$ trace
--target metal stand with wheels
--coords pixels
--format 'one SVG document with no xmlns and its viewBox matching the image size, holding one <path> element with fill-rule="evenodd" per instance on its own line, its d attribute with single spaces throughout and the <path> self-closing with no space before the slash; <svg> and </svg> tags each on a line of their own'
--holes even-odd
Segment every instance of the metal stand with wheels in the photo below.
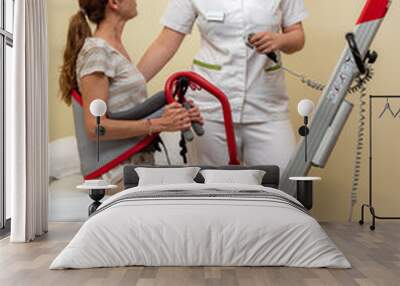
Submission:
<svg viewBox="0 0 400 286">
<path fill-rule="evenodd" d="M 100 200 L 104 198 L 105 194 L 105 189 L 92 189 L 90 190 L 89 191 L 89 197 L 94 201 L 88 208 L 88 213 L 90 217 L 92 213 L 94 213 L 101 204 Z"/>
<path fill-rule="evenodd" d="M 374 231 L 376 228 L 376 219 L 383 220 L 400 220 L 400 217 L 389 217 L 377 216 L 375 208 L 373 205 L 373 185 L 372 187 L 373 170 L 372 165 L 373 161 L 372 150 L 373 152 L 372 139 L 372 130 L 373 132 L 372 123 L 372 99 L 384 99 L 395 98 L 400 99 L 400 96 L 372 96 L 372 94 L 369 98 L 369 204 L 363 204 L 361 208 L 361 218 L 359 222 L 360 225 L 363 225 L 365 221 L 364 220 L 365 216 L 364 215 L 365 208 L 368 208 L 372 217 L 372 223 L 369 230 Z"/>
<path fill-rule="evenodd" d="M 118 187 L 115 185 L 109 185 L 101 180 L 87 180 L 89 181 L 85 181 L 85 183 L 78 186 L 76 187 L 79 189 L 87 190 L 89 194 L 89 197 L 94 201 L 88 208 L 88 213 L 89 217 L 94 213 L 101 204 L 101 201 L 104 197 L 107 189 L 114 189 Z"/>
</svg>

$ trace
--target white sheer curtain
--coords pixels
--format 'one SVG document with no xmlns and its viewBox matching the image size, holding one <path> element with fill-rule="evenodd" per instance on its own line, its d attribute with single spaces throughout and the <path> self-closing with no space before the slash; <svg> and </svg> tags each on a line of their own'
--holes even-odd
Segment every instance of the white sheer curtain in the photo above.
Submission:
<svg viewBox="0 0 400 286">
<path fill-rule="evenodd" d="M 27 242 L 33 240 L 47 231 L 48 223 L 47 217 L 48 207 L 48 161 L 47 157 L 48 135 L 48 70 L 46 0 L 17 0 L 15 4 L 15 23 L 14 54 L 15 58 L 14 75 L 14 94 L 9 99 L 8 109 L 6 114 L 7 126 L 7 135 L 6 144 L 8 169 L 7 174 L 7 187 L 11 189 L 12 196 L 11 229 L 11 242 Z"/>
</svg>

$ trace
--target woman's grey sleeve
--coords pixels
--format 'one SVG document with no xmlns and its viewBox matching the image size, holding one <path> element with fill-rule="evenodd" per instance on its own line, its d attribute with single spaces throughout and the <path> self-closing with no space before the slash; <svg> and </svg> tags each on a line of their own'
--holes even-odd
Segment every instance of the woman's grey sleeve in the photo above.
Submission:
<svg viewBox="0 0 400 286">
<path fill-rule="evenodd" d="M 167 103 L 165 97 L 164 92 L 160 92 L 152 96 L 142 103 L 128 110 L 120 112 L 112 112 L 108 111 L 107 114 L 108 118 L 116 120 L 139 120 L 149 118 L 158 118 L 162 116 L 163 108 Z"/>
</svg>

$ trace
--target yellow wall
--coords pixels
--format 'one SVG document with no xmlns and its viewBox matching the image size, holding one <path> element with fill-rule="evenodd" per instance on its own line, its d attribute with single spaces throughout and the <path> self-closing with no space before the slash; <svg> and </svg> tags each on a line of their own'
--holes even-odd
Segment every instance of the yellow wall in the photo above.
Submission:
<svg viewBox="0 0 400 286">
<path fill-rule="evenodd" d="M 305 23 L 307 39 L 306 48 L 300 53 L 285 59 L 286 65 L 323 82 L 327 81 L 345 44 L 344 34 L 352 30 L 364 1 L 332 0 L 305 0 L 311 15 Z M 348 215 L 349 197 L 354 154 L 358 107 L 357 103 L 358 97 L 354 95 L 347 98 L 357 105 L 325 169 L 313 169 L 312 174 L 321 176 L 324 180 L 316 184 L 314 216 L 324 221 L 345 221 Z M 57 95 L 58 90 L 57 83 L 58 73 L 62 58 L 63 45 L 65 41 L 68 18 L 77 11 L 77 1 L 65 0 L 48 0 L 49 43 L 50 57 L 50 100 L 50 140 L 73 134 L 71 110 L 58 100 Z M 400 157 L 396 147 L 400 141 L 400 134 L 397 120 L 383 120 L 376 123 L 377 128 L 374 152 L 377 158 L 374 164 L 376 170 L 375 175 L 376 204 L 381 215 L 394 215 L 400 202 L 400 190 L 394 189 L 397 184 L 396 175 L 396 162 L 400 162 Z M 386 20 L 379 33 L 373 47 L 379 52 L 380 56 L 375 68 L 376 74 L 374 81 L 369 85 L 369 94 L 383 95 L 400 93 L 399 76 L 397 69 L 400 63 L 398 28 L 400 24 L 400 9 L 398 5 L 393 5 Z M 139 17 L 128 24 L 125 34 L 125 42 L 133 58 L 138 60 L 160 29 L 159 20 L 168 0 L 148 1 L 139 0 Z M 149 92 L 152 93 L 162 88 L 165 79 L 171 73 L 188 67 L 199 45 L 198 34 L 196 30 L 186 41 L 175 58 L 149 85 Z M 298 126 L 302 123 L 296 111 L 297 102 L 303 98 L 309 98 L 317 102 L 319 94 L 303 86 L 289 76 L 287 81 L 291 99 L 290 109 L 293 126 Z M 360 201 L 367 200 L 368 165 L 366 149 L 364 156 L 360 188 L 361 196 Z M 400 107 L 400 102 L 392 102 L 396 109 Z M 358 217 L 359 209 L 357 205 L 354 217 Z M 377 104 L 377 110 L 381 108 L 383 104 Z"/>
</svg>

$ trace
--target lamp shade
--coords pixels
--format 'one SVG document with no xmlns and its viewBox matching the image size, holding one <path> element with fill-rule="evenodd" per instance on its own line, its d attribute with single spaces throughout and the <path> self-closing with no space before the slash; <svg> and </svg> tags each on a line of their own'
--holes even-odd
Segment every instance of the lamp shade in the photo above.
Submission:
<svg viewBox="0 0 400 286">
<path fill-rule="evenodd" d="M 105 102 L 104 101 L 100 99 L 95 99 L 97 100 L 93 100 L 90 105 L 90 111 L 93 116 L 97 117 L 104 116 L 107 110 L 107 106 Z"/>
<path fill-rule="evenodd" d="M 310 116 L 314 109 L 314 104 L 311 100 L 305 99 L 303 100 L 301 100 L 298 105 L 298 112 L 301 116 L 306 117 Z"/>
</svg>

